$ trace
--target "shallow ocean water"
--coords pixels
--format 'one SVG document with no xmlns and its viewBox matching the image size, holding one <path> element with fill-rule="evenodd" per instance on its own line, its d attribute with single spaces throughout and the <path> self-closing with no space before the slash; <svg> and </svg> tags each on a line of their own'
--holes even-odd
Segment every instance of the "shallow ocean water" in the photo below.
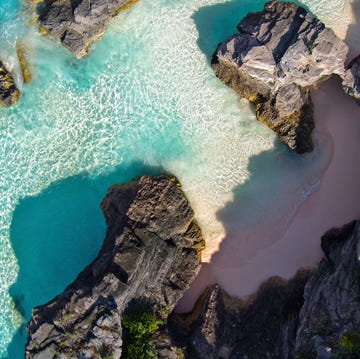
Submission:
<svg viewBox="0 0 360 359">
<path fill-rule="evenodd" d="M 223 3 L 217 0 L 142 0 L 129 10 L 119 15 L 101 40 L 94 44 L 87 58 L 78 61 L 58 44 L 37 34 L 36 28 L 27 25 L 32 15 L 26 1 L 0 0 L 0 56 L 14 72 L 22 92 L 20 102 L 14 107 L 0 110 L 0 218 L 0 357 L 23 358 L 24 328 L 20 326 L 29 319 L 33 307 L 49 300 L 64 289 L 96 254 L 102 243 L 106 229 L 99 206 L 110 184 L 125 182 L 135 176 L 145 173 L 173 172 L 180 179 L 210 246 L 224 235 L 226 231 L 216 213 L 240 191 L 246 210 L 242 210 L 239 226 L 251 228 L 254 223 L 279 225 L 279 236 L 291 220 L 298 207 L 316 187 L 331 158 L 331 140 L 325 132 L 316 135 L 316 151 L 300 158 L 289 152 L 266 127 L 256 121 L 251 107 L 217 80 L 208 62 L 218 43 L 236 30 L 236 25 L 247 12 L 261 9 L 265 1 L 240 0 Z M 336 1 L 307 1 L 306 5 L 325 22 L 334 26 L 346 2 Z M 16 39 L 22 39 L 27 47 L 34 80 L 28 85 L 22 85 L 13 47 Z M 257 156 L 265 153 L 266 161 L 256 161 Z"/>
</svg>

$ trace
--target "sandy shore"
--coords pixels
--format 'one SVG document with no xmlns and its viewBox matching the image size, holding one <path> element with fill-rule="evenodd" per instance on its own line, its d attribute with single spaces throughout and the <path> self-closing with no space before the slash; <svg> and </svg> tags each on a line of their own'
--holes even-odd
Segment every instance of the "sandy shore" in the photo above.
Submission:
<svg viewBox="0 0 360 359">
<path fill-rule="evenodd" d="M 329 81 L 313 92 L 313 98 L 315 109 L 315 120 L 319 131 L 327 131 L 331 134 L 333 142 L 333 156 L 330 164 L 322 178 L 320 187 L 300 208 L 283 237 L 270 247 L 265 245 L 265 249 L 259 250 L 248 260 L 244 257 L 245 253 L 252 252 L 250 243 L 246 246 L 242 246 L 243 254 L 239 258 L 239 252 L 235 250 L 239 238 L 227 236 L 221 244 L 220 251 L 213 254 L 210 263 L 204 263 L 199 275 L 178 306 L 178 311 L 186 311 L 191 309 L 196 299 L 206 286 L 218 282 L 228 293 L 238 296 L 246 296 L 255 291 L 262 282 L 271 276 L 276 275 L 289 279 L 299 268 L 314 265 L 321 258 L 320 239 L 323 233 L 330 228 L 342 225 L 360 216 L 360 141 L 360 108 L 353 99 L 342 93 L 339 81 L 334 79 Z M 274 228 L 266 228 L 262 232 L 248 238 L 258 243 L 267 240 Z"/>
<path fill-rule="evenodd" d="M 198 277 L 178 305 L 177 310 L 180 312 L 189 311 L 200 294 L 210 284 L 219 283 L 228 293 L 239 297 L 248 295 L 254 292 L 262 282 L 274 275 L 278 275 L 284 278 L 291 278 L 299 268 L 315 265 L 321 257 L 320 239 L 326 230 L 346 223 L 360 217 L 360 108 L 353 99 L 343 93 L 341 87 L 339 79 L 333 78 L 313 91 L 312 98 L 314 103 L 316 130 L 315 137 L 328 132 L 332 139 L 332 158 L 328 167 L 321 179 L 320 188 L 308 198 L 301 206 L 285 232 L 280 234 L 277 228 L 263 226 L 260 231 L 251 235 L 247 233 L 227 234 L 220 245 L 220 250 L 213 253 L 209 263 L 204 263 Z M 359 25 L 355 23 L 349 27 L 347 40 L 350 47 L 350 53 L 352 57 L 358 48 L 360 53 L 360 40 L 354 34 Z M 269 237 L 280 236 L 278 240 L 269 246 Z M 351 19 L 360 18 L 360 14 L 356 13 Z M 248 237 L 247 241 L 241 240 L 243 236 Z M 236 216 L 236 213 L 230 213 L 229 216 Z M 241 251 L 237 248 L 241 242 Z M 360 11 L 360 3 L 356 11 Z"/>
</svg>

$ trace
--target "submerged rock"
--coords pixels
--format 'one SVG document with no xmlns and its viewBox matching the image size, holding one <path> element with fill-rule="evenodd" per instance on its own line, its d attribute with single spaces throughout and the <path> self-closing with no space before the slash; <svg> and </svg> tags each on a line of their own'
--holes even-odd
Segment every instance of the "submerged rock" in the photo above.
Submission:
<svg viewBox="0 0 360 359">
<path fill-rule="evenodd" d="M 17 41 L 16 42 L 16 51 L 19 62 L 20 67 L 22 74 L 24 83 L 28 84 L 32 79 L 31 70 L 30 72 L 28 57 L 28 50 L 24 42 L 24 41 L 19 40 Z"/>
<path fill-rule="evenodd" d="M 212 65 L 217 76 L 227 85 L 234 89 L 241 96 L 256 104 L 256 117 L 276 132 L 280 139 L 299 154 L 313 149 L 311 134 L 314 127 L 312 104 L 310 97 L 310 88 L 321 81 L 325 80 L 333 74 L 344 75 L 344 64 L 348 48 L 345 43 L 338 38 L 331 29 L 326 28 L 322 23 L 304 9 L 292 3 L 272 1 L 266 4 L 264 10 L 260 12 L 248 14 L 238 25 L 239 33 L 232 36 L 219 45 L 212 58 Z"/>
<path fill-rule="evenodd" d="M 96 259 L 82 271 L 73 283 L 66 288 L 64 292 L 48 303 L 34 309 L 32 317 L 27 327 L 29 336 L 26 352 L 26 358 L 96 358 L 108 356 L 120 358 L 122 350 L 122 330 L 121 321 L 123 312 L 133 305 L 143 305 L 165 318 L 189 286 L 199 270 L 199 255 L 204 243 L 200 229 L 194 220 L 194 214 L 181 189 L 179 182 L 173 177 L 162 175 L 155 177 L 143 176 L 124 185 L 116 185 L 111 188 L 101 205 L 108 227 L 107 233 L 102 247 Z"/>
<path fill-rule="evenodd" d="M 322 238 L 322 248 L 326 256 L 314 270 L 300 270 L 293 279 L 286 281 L 275 276 L 261 286 L 257 293 L 245 299 L 241 300 L 229 296 L 217 285 L 208 288 L 196 304 L 192 313 L 185 315 L 173 314 L 169 320 L 169 334 L 174 344 L 184 351 L 185 358 L 223 358 L 233 359 L 282 358 L 286 359 L 299 358 L 358 358 L 360 354 L 360 223 L 355 221 L 339 229 L 329 231 Z"/>
<path fill-rule="evenodd" d="M 20 93 L 15 84 L 14 79 L 12 75 L 6 68 L 4 64 L 0 61 L 0 107 L 9 106 L 10 106 L 14 104 L 19 100 L 20 94 Z"/>
<path fill-rule="evenodd" d="M 69 50 L 78 58 L 87 55 L 88 49 L 91 44 L 102 36 L 112 19 L 122 11 L 138 1 L 139 0 L 42 0 L 37 2 L 37 10 L 39 15 L 40 31 L 43 34 L 49 34 L 56 40 Z"/>
</svg>

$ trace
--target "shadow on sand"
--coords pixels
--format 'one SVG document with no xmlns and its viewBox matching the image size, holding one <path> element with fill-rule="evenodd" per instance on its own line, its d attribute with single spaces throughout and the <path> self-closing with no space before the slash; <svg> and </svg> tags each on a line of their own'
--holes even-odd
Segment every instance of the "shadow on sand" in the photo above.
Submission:
<svg viewBox="0 0 360 359">
<path fill-rule="evenodd" d="M 209 285 L 221 282 L 222 287 L 231 294 L 232 291 L 239 292 L 238 286 L 244 284 L 248 289 L 254 285 L 248 281 L 256 281 L 265 273 L 271 273 L 275 267 L 267 268 L 267 264 L 263 263 L 261 268 L 254 266 L 252 262 L 260 252 L 272 246 L 282 238 L 304 200 L 309 196 L 327 163 L 325 151 L 314 153 L 314 157 L 310 156 L 299 156 L 288 149 L 286 145 L 276 139 L 272 150 L 262 152 L 250 158 L 247 169 L 250 177 L 242 184 L 237 186 L 233 189 L 233 199 L 215 214 L 225 230 L 225 236 L 222 240 L 219 248 L 211 257 L 210 262 L 202 265 L 200 272 L 189 290 L 180 301 L 177 309 L 181 312 L 190 310 L 188 303 L 193 303 L 205 289 Z M 289 258 L 279 258 L 279 268 L 282 268 Z"/>
<path fill-rule="evenodd" d="M 222 223 L 225 230 L 225 237 L 221 242 L 219 250 L 213 254 L 209 263 L 204 263 L 198 276 L 192 285 L 190 291 L 186 293 L 179 303 L 178 310 L 183 311 L 189 310 L 187 303 L 194 302 L 208 285 L 217 283 L 217 273 L 226 289 L 251 280 L 251 273 L 242 273 L 238 270 L 238 278 L 227 276 L 232 271 L 227 269 L 239 268 L 244 263 L 251 262 L 251 258 L 259 251 L 270 246 L 282 238 L 303 200 L 307 198 L 314 189 L 318 179 L 326 168 L 331 156 L 329 142 L 323 143 L 310 155 L 298 155 L 289 150 L 286 145 L 276 139 L 272 150 L 263 152 L 250 158 L 247 169 L 250 177 L 245 182 L 233 189 L 233 200 L 227 203 L 224 208 L 217 212 L 217 218 Z M 266 1 L 243 1 L 236 0 L 201 8 L 191 16 L 194 20 L 199 34 L 198 45 L 209 61 L 219 42 L 223 41 L 229 36 L 237 32 L 236 26 L 247 13 L 262 10 Z M 266 271 L 265 265 L 260 271 Z M 300 0 L 294 2 L 301 4 Z M 250 266 L 253 271 L 257 269 Z"/>
<path fill-rule="evenodd" d="M 23 315 L 24 323 L 14 337 L 8 348 L 8 354 L 11 359 L 24 358 L 24 348 L 27 338 L 25 326 L 31 316 L 31 312 L 34 307 L 47 302 L 60 293 L 73 281 L 83 268 L 95 258 L 104 240 L 106 228 L 105 222 L 100 208 L 100 204 L 110 186 L 117 183 L 124 183 L 139 175 L 146 174 L 157 174 L 162 172 L 160 168 L 150 168 L 139 162 L 126 166 L 122 166 L 109 174 L 96 176 L 82 174 L 54 183 L 37 196 L 22 199 L 14 212 L 10 233 L 12 246 L 18 261 L 19 269 L 17 280 L 9 290 L 17 309 Z"/>
</svg>

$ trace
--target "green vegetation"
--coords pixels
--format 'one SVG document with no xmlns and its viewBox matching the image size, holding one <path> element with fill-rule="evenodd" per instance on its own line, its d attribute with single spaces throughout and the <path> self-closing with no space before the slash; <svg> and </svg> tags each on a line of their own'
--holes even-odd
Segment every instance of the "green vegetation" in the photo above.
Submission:
<svg viewBox="0 0 360 359">
<path fill-rule="evenodd" d="M 143 312 L 133 312 L 126 315 L 125 316 L 122 321 L 122 325 L 125 330 L 125 358 L 148 359 L 153 359 L 158 357 L 154 341 L 152 340 L 152 336 L 164 322 L 151 312 L 141 311 Z"/>
<path fill-rule="evenodd" d="M 319 43 L 313 43 L 309 45 L 308 48 L 310 52 L 311 55 L 313 51 L 318 44 Z"/>
<path fill-rule="evenodd" d="M 358 332 L 349 332 L 345 334 L 341 337 L 340 344 L 340 349 L 338 353 L 339 354 L 341 358 L 360 358 L 360 333 Z"/>
</svg>

